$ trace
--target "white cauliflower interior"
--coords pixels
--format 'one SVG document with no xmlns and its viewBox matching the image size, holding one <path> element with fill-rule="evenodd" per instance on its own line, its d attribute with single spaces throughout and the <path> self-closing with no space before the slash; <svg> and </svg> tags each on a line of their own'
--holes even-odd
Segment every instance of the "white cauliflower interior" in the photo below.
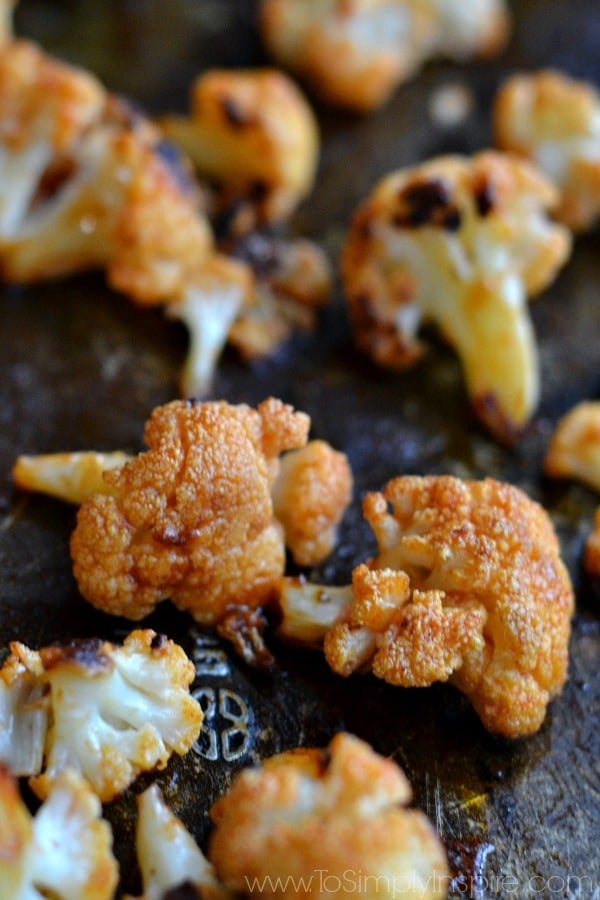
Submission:
<svg viewBox="0 0 600 900">
<path fill-rule="evenodd" d="M 45 648 L 40 651 L 44 667 L 44 679 L 49 686 L 50 725 L 46 740 L 44 771 L 31 779 L 31 786 L 40 797 L 46 796 L 55 778 L 67 767 L 77 770 L 87 779 L 104 803 L 123 791 L 142 771 L 164 767 L 173 752 L 184 755 L 198 737 L 202 720 L 201 706 L 188 693 L 195 674 L 193 665 L 179 646 L 148 629 L 131 632 L 121 647 L 99 641 L 81 641 L 67 647 Z"/>
<path fill-rule="evenodd" d="M 143 896 L 138 900 L 162 900 L 168 892 L 184 885 L 189 889 L 193 887 L 204 900 L 228 896 L 218 883 L 213 868 L 181 821 L 173 814 L 166 804 L 158 785 L 153 785 L 137 796 L 138 816 L 136 828 L 136 846 L 143 886 Z"/>
<path fill-rule="evenodd" d="M 14 776 L 27 776 L 35 774 L 41 770 L 48 718 L 46 706 L 43 696 L 43 685 L 40 678 L 43 668 L 39 654 L 14 641 L 10 646 L 11 652 L 0 670 L 0 760 Z"/>
<path fill-rule="evenodd" d="M 4 769 L 0 769 L 0 895 L 7 900 L 43 900 L 50 897 L 54 900 L 112 900 L 118 879 L 117 863 L 112 853 L 112 834 L 109 824 L 101 819 L 101 802 L 82 778 L 71 770 L 64 770 L 53 784 L 48 797 L 32 819 L 20 796 L 16 784 Z"/>
</svg>

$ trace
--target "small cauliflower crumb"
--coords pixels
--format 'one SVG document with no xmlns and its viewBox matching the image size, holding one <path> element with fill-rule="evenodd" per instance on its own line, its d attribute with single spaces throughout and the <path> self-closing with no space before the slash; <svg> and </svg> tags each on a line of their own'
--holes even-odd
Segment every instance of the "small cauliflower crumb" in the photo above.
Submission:
<svg viewBox="0 0 600 900">
<path fill-rule="evenodd" d="M 40 900 L 50 897 L 65 900 L 113 900 L 118 880 L 118 866 L 112 852 L 112 834 L 109 824 L 101 818 L 102 811 L 100 801 L 81 777 L 72 770 L 65 770 L 57 777 L 45 801 L 32 818 L 19 794 L 17 784 L 4 767 L 0 767 L 0 895 L 7 900 Z"/>
<path fill-rule="evenodd" d="M 377 538 L 379 555 L 354 569 L 351 588 L 333 588 L 330 603 L 319 603 L 319 589 L 327 600 L 328 589 L 284 579 L 281 584 L 282 634 L 293 640 L 323 641 L 325 657 L 333 670 L 344 676 L 363 668 L 390 683 L 407 687 L 424 687 L 436 681 L 450 681 L 469 698 L 486 729 L 511 739 L 535 733 L 543 721 L 549 701 L 559 695 L 567 675 L 570 622 L 574 605 L 573 591 L 550 518 L 544 509 L 514 486 L 488 479 L 477 483 L 448 476 L 403 476 L 391 481 L 382 493 L 371 493 L 364 499 L 364 514 Z"/>
<path fill-rule="evenodd" d="M 578 480 L 600 493 L 600 401 L 588 401 L 578 403 L 560 419 L 552 435 L 545 454 L 543 465 L 545 474 L 553 478 L 565 478 Z"/>
<path fill-rule="evenodd" d="M 560 189 L 560 202 L 554 214 L 557 218 L 576 231 L 580 232 L 594 227 L 600 218 L 600 94 L 592 83 L 576 80 L 555 70 L 545 70 L 535 73 L 514 75 L 501 86 L 494 103 L 493 116 L 496 143 L 501 149 L 516 153 L 534 162 Z"/>
<path fill-rule="evenodd" d="M 285 752 L 264 761 L 257 769 L 247 769 L 236 776 L 228 792 L 213 805 L 210 814 L 215 826 L 209 840 L 208 856 L 225 888 L 245 897 L 253 896 L 253 885 L 262 884 L 267 897 L 287 898 L 304 897 L 343 897 L 348 891 L 348 876 L 353 873 L 360 881 L 359 894 L 370 900 L 397 896 L 398 884 L 403 885 L 403 896 L 414 898 L 445 898 L 449 882 L 446 855 L 439 839 L 423 813 L 409 807 L 412 789 L 397 764 L 376 754 L 367 744 L 352 735 L 337 733 L 326 750 L 306 748 Z"/>
<path fill-rule="evenodd" d="M 438 158 L 385 177 L 354 215 L 342 259 L 342 276 L 356 345 L 380 365 L 400 370 L 414 364 L 424 353 L 417 336 L 421 326 L 432 321 L 460 356 L 474 412 L 495 437 L 507 443 L 518 438 L 538 405 L 539 387 L 537 348 L 526 300 L 548 286 L 571 252 L 569 231 L 546 218 L 558 198 L 552 185 L 527 162 L 500 153 L 482 152 L 471 158 L 452 156 Z"/>
</svg>

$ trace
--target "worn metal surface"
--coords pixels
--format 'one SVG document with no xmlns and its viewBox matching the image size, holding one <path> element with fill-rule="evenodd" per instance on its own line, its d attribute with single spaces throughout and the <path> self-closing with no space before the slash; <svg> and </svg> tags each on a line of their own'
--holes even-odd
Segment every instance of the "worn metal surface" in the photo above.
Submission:
<svg viewBox="0 0 600 900">
<path fill-rule="evenodd" d="M 348 453 L 356 476 L 355 501 L 344 524 L 339 548 L 318 574 L 324 581 L 347 582 L 353 565 L 372 551 L 372 541 L 360 515 L 360 496 L 398 474 L 450 472 L 471 477 L 491 475 L 516 483 L 549 508 L 578 592 L 569 681 L 538 735 L 510 745 L 486 735 L 467 703 L 448 686 L 419 691 L 393 689 L 370 678 L 337 680 L 318 658 L 272 643 L 279 665 L 270 675 L 252 673 L 167 604 L 147 622 L 180 641 L 197 662 L 198 688 L 209 711 L 201 745 L 183 761 L 177 761 L 158 777 L 168 800 L 201 842 L 207 837 L 207 808 L 240 765 L 296 744 L 323 743 L 340 727 L 357 733 L 403 765 L 414 786 L 417 803 L 428 812 L 446 841 L 456 876 L 452 896 L 600 896 L 600 672 L 600 601 L 581 572 L 581 551 L 598 498 L 582 486 L 544 481 L 539 463 L 556 418 L 579 399 L 598 396 L 600 234 L 578 239 L 572 259 L 554 286 L 532 306 L 543 370 L 543 398 L 532 427 L 512 451 L 497 446 L 480 430 L 469 410 L 457 360 L 439 344 L 416 370 L 399 376 L 379 371 L 353 352 L 340 295 L 323 315 L 318 332 L 297 338 L 273 360 L 250 370 L 226 353 L 212 395 L 253 404 L 271 393 L 312 414 L 314 434 Z M 98 274 L 54 284 L 1 289 L 0 434 L 0 643 L 18 638 L 33 646 L 78 636 L 122 637 L 130 626 L 92 611 L 80 598 L 71 575 L 67 544 L 75 511 L 49 499 L 19 496 L 12 489 L 9 471 L 18 453 L 86 448 L 138 450 L 143 423 L 152 408 L 173 398 L 185 350 L 185 331 L 156 311 L 143 311 L 108 290 Z M 489 65 L 433 65 L 398 92 L 389 107 L 365 120 L 318 109 L 323 133 L 323 152 L 318 189 L 295 217 L 295 230 L 321 240 L 336 259 L 350 211 L 380 177 L 391 169 L 445 151 L 472 152 L 490 142 L 488 104 L 499 81 L 514 69 L 556 65 L 577 76 L 600 78 L 600 18 L 595 0 L 515 1 L 515 35 L 505 55 Z M 104 0 L 23 0 L 17 18 L 19 33 L 39 40 L 46 49 L 94 70 L 111 89 L 125 92 L 156 113 L 186 108 L 188 84 L 198 71 L 212 65 L 253 65 L 265 61 L 253 28 L 254 4 L 246 0 Z M 441 129 L 428 116 L 428 102 L 439 86 L 459 82 L 474 90 L 474 110 L 462 127 Z M 137 889 L 132 848 L 133 792 L 108 808 L 127 890 Z"/>
</svg>

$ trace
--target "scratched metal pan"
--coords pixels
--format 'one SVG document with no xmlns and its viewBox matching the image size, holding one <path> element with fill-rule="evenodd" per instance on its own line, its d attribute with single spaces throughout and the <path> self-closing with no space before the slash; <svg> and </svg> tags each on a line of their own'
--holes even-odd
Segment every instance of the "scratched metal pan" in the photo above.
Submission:
<svg viewBox="0 0 600 900">
<path fill-rule="evenodd" d="M 573 258 L 552 288 L 531 307 L 544 370 L 542 404 L 530 430 L 513 450 L 500 447 L 481 431 L 470 412 L 457 359 L 439 344 L 416 370 L 405 374 L 383 373 L 354 353 L 339 292 L 314 333 L 296 338 L 271 361 L 249 369 L 227 353 L 215 381 L 213 397 L 255 403 L 272 393 L 311 414 L 314 434 L 348 453 L 356 477 L 355 500 L 345 520 L 339 548 L 316 574 L 322 581 L 348 582 L 352 567 L 374 549 L 360 514 L 360 497 L 398 474 L 451 472 L 471 477 L 495 476 L 518 484 L 543 503 L 553 516 L 577 591 L 569 680 L 537 736 L 511 744 L 487 736 L 466 702 L 449 686 L 417 691 L 394 689 L 371 678 L 337 679 L 317 657 L 285 648 L 268 636 L 278 664 L 268 675 L 249 670 L 212 636 L 166 604 L 147 623 L 180 641 L 197 663 L 197 690 L 208 712 L 201 740 L 184 761 L 176 760 L 158 777 L 167 799 L 201 843 L 210 829 L 206 810 L 240 766 L 297 744 L 324 744 L 337 729 L 349 729 L 399 761 L 413 783 L 417 803 L 431 816 L 446 842 L 455 877 L 453 896 L 591 896 L 600 889 L 600 673 L 600 627 L 598 599 L 581 570 L 581 552 L 598 498 L 581 486 L 545 481 L 539 469 L 544 447 L 556 419 L 577 400 L 599 396 L 598 358 L 600 257 L 598 232 L 577 241 Z M 20 497 L 12 488 L 9 471 L 17 454 L 85 448 L 139 450 L 143 423 L 152 408 L 173 398 L 186 347 L 185 331 L 156 311 L 142 311 L 107 289 L 100 274 L 27 288 L 5 287 L 0 292 L 0 640 L 18 639 L 35 646 L 87 635 L 120 640 L 131 626 L 93 611 L 79 597 L 71 572 L 67 546 L 75 511 L 49 499 Z M 382 174 L 441 152 L 474 152 L 490 142 L 489 105 L 497 84 L 511 71 L 551 65 L 592 80 L 600 76 L 600 19 L 594 0 L 524 0 L 513 4 L 516 31 L 504 56 L 490 64 L 432 65 L 401 89 L 385 110 L 363 120 L 318 108 L 324 142 L 318 187 L 294 219 L 293 230 L 321 241 L 335 260 L 351 210 Z M 261 65 L 265 60 L 254 27 L 255 6 L 250 0 L 52 0 L 23 0 L 17 14 L 17 31 L 40 42 L 47 50 L 91 69 L 111 88 L 133 98 L 154 113 L 186 109 L 188 84 L 205 67 Z M 105 810 L 114 827 L 125 890 L 138 890 L 133 841 L 133 790 Z M 429 101 L 440 86 L 459 82 L 473 91 L 473 111 L 461 127 L 441 128 L 428 116 Z"/>
</svg>

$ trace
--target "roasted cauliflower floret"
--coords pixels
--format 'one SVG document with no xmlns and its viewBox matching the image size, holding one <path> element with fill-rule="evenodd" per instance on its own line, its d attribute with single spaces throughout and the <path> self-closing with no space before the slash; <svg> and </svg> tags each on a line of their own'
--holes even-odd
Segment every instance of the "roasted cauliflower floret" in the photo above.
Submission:
<svg viewBox="0 0 600 900">
<path fill-rule="evenodd" d="M 319 562 L 330 554 L 336 542 L 337 528 L 351 498 L 353 480 L 351 471 L 346 455 L 337 451 L 324 441 L 314 440 L 301 449 L 292 451 L 282 457 L 280 471 L 272 492 L 275 517 L 283 524 L 286 545 L 298 565 L 309 566 Z"/>
<path fill-rule="evenodd" d="M 335 736 L 326 750 L 303 748 L 279 754 L 263 762 L 258 769 L 247 769 L 236 776 L 228 792 L 212 806 L 211 817 L 216 826 L 210 838 L 208 855 L 225 887 L 245 897 L 252 896 L 258 887 L 270 897 L 340 897 L 349 892 L 348 875 L 356 877 L 355 889 L 366 898 L 402 896 L 428 898 L 446 897 L 448 885 L 447 863 L 442 845 L 423 813 L 407 807 L 411 799 L 411 786 L 395 762 L 377 755 L 367 744 L 343 732 Z"/>
<path fill-rule="evenodd" d="M 220 206 L 226 207 L 245 198 L 255 210 L 258 222 L 276 221 L 287 218 L 308 194 L 313 186 L 319 154 L 319 136 L 315 118 L 310 107 L 295 84 L 285 74 L 273 69 L 249 71 L 211 70 L 200 76 L 193 85 L 190 117 L 166 117 L 159 123 L 166 135 L 184 149 L 203 178 L 216 185 Z"/>
<path fill-rule="evenodd" d="M 43 667 L 39 654 L 15 642 L 11 647 L 11 652 L 0 669 L 0 762 L 15 776 L 34 775 L 41 770 L 48 720 L 46 704 L 43 695 L 43 683 L 41 679 Z"/>
<path fill-rule="evenodd" d="M 230 604 L 253 608 L 269 599 L 283 570 L 286 545 L 299 565 L 312 565 L 322 561 L 333 549 L 339 524 L 352 496 L 352 473 L 346 456 L 319 439 L 306 444 L 310 418 L 271 398 L 254 410 L 221 402 L 205 403 L 177 401 L 155 410 L 146 427 L 145 440 L 151 450 L 135 458 L 119 452 L 101 454 L 90 451 L 18 457 L 12 472 L 16 484 L 20 489 L 39 491 L 82 506 L 71 544 L 75 572 L 82 594 L 103 610 L 137 619 L 149 613 L 155 604 L 168 597 L 202 622 L 219 622 Z"/>
<path fill-rule="evenodd" d="M 579 403 L 560 419 L 551 437 L 544 459 L 544 473 L 553 478 L 564 478 L 578 480 L 600 493 L 600 401 L 589 401 Z"/>
<path fill-rule="evenodd" d="M 416 336 L 422 323 L 433 321 L 460 356 L 471 401 L 479 418 L 496 437 L 504 441 L 514 440 L 528 422 L 538 402 L 539 380 L 536 344 L 526 300 L 546 287 L 569 256 L 571 243 L 568 230 L 549 221 L 544 213 L 556 203 L 555 191 L 547 180 L 526 162 L 499 153 L 483 152 L 471 158 L 441 157 L 384 178 L 354 215 L 342 260 L 342 274 L 355 340 L 359 348 L 383 366 L 401 369 L 413 364 L 424 352 Z"/>
<path fill-rule="evenodd" d="M 277 62 L 301 76 L 314 92 L 330 103 L 362 112 L 369 111 L 385 102 L 398 84 L 413 73 L 420 65 L 424 49 L 430 41 L 430 18 L 408 3 L 389 0 L 307 0 L 300 4 L 292 0 L 261 0 L 261 32 L 268 50 Z"/>
<path fill-rule="evenodd" d="M 462 60 L 476 55 L 489 56 L 499 51 L 505 43 L 509 28 L 509 17 L 504 0 L 464 0 L 459 4 L 449 0 L 302 0 L 262 0 L 260 21 L 263 38 L 269 51 L 278 62 L 303 78 L 314 92 L 327 101 L 360 112 L 366 112 L 384 103 L 396 87 L 414 73 L 430 58 L 440 55 Z"/>
<path fill-rule="evenodd" d="M 323 640 L 326 659 L 333 670 L 344 676 L 364 667 L 394 685 L 416 687 L 449 680 L 468 697 L 487 730 L 513 739 L 535 732 L 543 722 L 548 702 L 559 694 L 566 678 L 573 592 L 569 577 L 560 556 L 557 538 L 548 514 L 516 487 L 492 480 L 465 481 L 449 476 L 405 476 L 392 480 L 382 493 L 370 493 L 364 500 L 364 513 L 376 536 L 379 555 L 354 569 L 352 588 L 325 588 L 284 580 L 282 590 L 283 634 L 289 638 L 314 643 Z"/>
<path fill-rule="evenodd" d="M 582 231 L 593 227 L 600 217 L 600 95 L 593 85 L 570 78 L 556 71 L 546 70 L 537 73 L 514 75 L 502 86 L 495 100 L 493 113 L 495 136 L 498 146 L 532 160 L 560 189 L 560 202 L 555 212 L 556 217 L 575 230 Z"/>
<path fill-rule="evenodd" d="M 121 647 L 98 640 L 78 641 L 66 646 L 46 647 L 39 651 L 44 670 L 40 680 L 49 688 L 49 727 L 46 737 L 44 772 L 30 779 L 30 784 L 38 796 L 45 797 L 65 768 L 73 768 L 85 777 L 102 802 L 111 800 L 131 784 L 141 772 L 164 767 L 173 753 L 184 755 L 198 737 L 203 717 L 200 705 L 188 692 L 196 673 L 193 664 L 178 645 L 151 630 L 132 631 Z"/>
<path fill-rule="evenodd" d="M 143 894 L 138 900 L 163 900 L 168 896 L 179 896 L 177 889 L 181 890 L 189 900 L 194 896 L 202 900 L 225 900 L 229 895 L 218 883 L 213 868 L 183 824 L 168 808 L 158 786 L 154 784 L 137 796 L 138 817 L 136 827 L 136 850 L 142 878 Z"/>
<path fill-rule="evenodd" d="M 271 397 L 254 410 L 245 405 L 231 406 L 224 402 L 202 403 L 175 401 L 154 411 L 146 425 L 144 438 L 149 450 L 104 477 L 114 496 L 98 495 L 81 506 L 71 544 L 75 576 L 84 597 L 101 610 L 137 619 L 149 614 L 157 603 L 168 598 L 203 623 L 215 623 L 231 603 L 255 607 L 269 600 L 283 568 L 285 555 L 282 528 L 274 517 L 271 490 L 279 469 L 278 454 L 305 445 L 310 419 Z"/>
<path fill-rule="evenodd" d="M 118 881 L 118 867 L 112 852 L 112 834 L 109 824 L 102 820 L 100 801 L 81 777 L 71 770 L 65 770 L 54 782 L 49 796 L 32 818 L 19 794 L 17 786 L 5 768 L 0 767 L 0 895 L 7 900 L 39 900 L 50 897 L 60 900 L 112 900 Z"/>
</svg>

